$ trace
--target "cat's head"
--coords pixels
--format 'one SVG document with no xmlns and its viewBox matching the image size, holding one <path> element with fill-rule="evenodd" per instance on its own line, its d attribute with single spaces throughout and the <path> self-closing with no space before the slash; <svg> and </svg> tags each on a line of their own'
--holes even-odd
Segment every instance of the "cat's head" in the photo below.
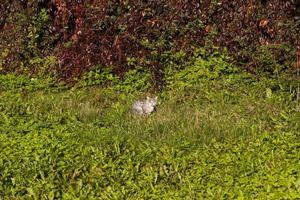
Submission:
<svg viewBox="0 0 300 200">
<path fill-rule="evenodd" d="M 158 97 L 157 96 L 155 97 L 148 97 L 147 95 L 147 102 L 153 106 L 156 106 L 158 102 L 156 101 L 158 101 Z"/>
</svg>

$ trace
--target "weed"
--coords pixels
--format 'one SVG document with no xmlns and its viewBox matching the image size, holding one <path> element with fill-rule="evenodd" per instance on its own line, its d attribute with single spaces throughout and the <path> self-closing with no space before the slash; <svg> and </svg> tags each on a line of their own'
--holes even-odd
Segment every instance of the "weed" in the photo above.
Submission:
<svg viewBox="0 0 300 200">
<path fill-rule="evenodd" d="M 159 94 L 162 102 L 157 106 L 157 111 L 148 116 L 137 116 L 130 113 L 133 100 L 141 94 L 133 90 L 147 91 L 149 76 L 148 72 L 132 70 L 122 79 L 112 76 L 110 72 L 103 70 L 98 77 L 96 69 L 79 83 L 79 86 L 69 90 L 61 90 L 60 86 L 52 85 L 37 78 L 38 85 L 28 77 L 11 74 L 0 76 L 1 91 L 0 96 L 0 198 L 7 199 L 31 198 L 36 199 L 184 199 L 244 199 L 276 199 L 281 198 L 294 199 L 298 197 L 300 187 L 298 174 L 299 166 L 299 113 L 295 107 L 298 103 L 294 93 L 297 83 L 293 79 L 262 77 L 258 80 L 252 75 L 237 70 L 225 55 L 216 53 L 210 54 L 200 49 L 191 60 L 187 62 L 189 66 L 182 70 L 180 66 L 175 66 L 174 79 L 170 75 L 167 87 Z"/>
</svg>

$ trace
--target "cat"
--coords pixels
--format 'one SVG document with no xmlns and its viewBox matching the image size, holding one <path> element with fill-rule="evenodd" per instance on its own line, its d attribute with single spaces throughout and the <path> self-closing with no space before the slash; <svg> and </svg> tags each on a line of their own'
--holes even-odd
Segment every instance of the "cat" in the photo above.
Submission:
<svg viewBox="0 0 300 200">
<path fill-rule="evenodd" d="M 158 97 L 152 97 L 154 98 L 148 97 L 147 96 L 146 100 L 141 100 L 134 102 L 133 106 L 132 104 L 132 109 L 133 113 L 140 115 L 148 115 L 153 112 L 154 112 L 155 108 L 157 104 Z"/>
</svg>

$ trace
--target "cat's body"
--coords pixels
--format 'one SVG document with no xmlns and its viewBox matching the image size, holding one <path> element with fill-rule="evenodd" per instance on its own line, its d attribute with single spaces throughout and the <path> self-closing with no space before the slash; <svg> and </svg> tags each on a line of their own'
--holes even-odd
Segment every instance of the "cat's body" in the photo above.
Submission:
<svg viewBox="0 0 300 200">
<path fill-rule="evenodd" d="M 134 102 L 133 106 L 132 104 L 132 109 L 133 113 L 141 115 L 147 115 L 153 112 L 154 111 L 157 104 L 157 97 L 152 97 L 154 98 L 147 97 L 146 100 L 142 100 Z"/>
</svg>

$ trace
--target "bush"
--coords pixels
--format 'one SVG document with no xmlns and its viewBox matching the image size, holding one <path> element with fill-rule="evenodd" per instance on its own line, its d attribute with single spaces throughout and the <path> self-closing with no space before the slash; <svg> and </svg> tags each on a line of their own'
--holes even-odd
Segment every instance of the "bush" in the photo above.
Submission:
<svg viewBox="0 0 300 200">
<path fill-rule="evenodd" d="M 161 56 L 166 52 L 175 53 L 181 50 L 187 53 L 192 53 L 193 49 L 209 45 L 213 46 L 226 47 L 229 53 L 234 56 L 236 65 L 251 69 L 266 63 L 265 58 L 257 59 L 263 52 L 257 48 L 263 44 L 284 44 L 290 48 L 295 48 L 299 35 L 297 2 L 289 0 L 286 4 L 279 0 L 274 0 L 263 3 L 257 1 L 250 5 L 241 1 L 237 2 L 203 1 L 192 0 L 188 2 L 181 0 L 177 2 L 161 0 L 155 1 L 103 1 L 99 2 L 87 1 L 78 1 L 66 2 L 61 0 L 55 1 L 6 1 L 0 7 L 0 53 L 7 49 L 9 53 L 5 58 L 1 58 L 4 71 L 22 72 L 21 67 L 28 67 L 29 60 L 51 56 L 56 56 L 60 62 L 53 71 L 66 82 L 72 82 L 97 65 L 113 68 L 113 73 L 122 76 L 130 69 L 127 58 L 135 58 L 143 60 L 139 65 L 148 70 L 154 75 L 155 82 L 161 84 L 165 64 Z M 294 55 L 289 51 L 282 51 L 289 56 L 282 56 L 282 53 L 272 53 L 273 59 L 281 65 L 285 61 L 285 67 L 290 67 L 290 58 Z M 273 70 L 266 66 L 266 71 Z"/>
<path fill-rule="evenodd" d="M 127 71 L 123 77 L 115 76 L 110 69 L 103 67 L 99 65 L 92 70 L 86 73 L 81 79 L 77 86 L 90 86 L 97 85 L 101 87 L 110 87 L 114 91 L 127 93 L 144 92 L 148 90 L 152 87 L 152 82 L 153 84 L 151 73 L 143 68 L 136 65 L 133 69 Z"/>
<path fill-rule="evenodd" d="M 256 67 L 256 72 L 259 73 L 266 73 L 270 75 L 274 75 L 278 76 L 291 70 L 293 65 L 296 61 L 296 51 L 295 47 L 292 47 L 288 45 L 284 45 L 283 44 L 279 45 L 265 45 L 259 46 L 257 51 L 255 52 L 255 56 L 254 63 Z"/>
<path fill-rule="evenodd" d="M 182 89 L 194 86 L 198 84 L 203 81 L 211 81 L 229 76 L 234 74 L 239 70 L 230 62 L 232 62 L 226 52 L 220 53 L 216 51 L 210 53 L 207 49 L 201 48 L 196 49 L 193 56 L 189 62 L 187 67 L 183 69 L 178 71 L 173 77 L 168 79 L 167 85 L 172 88 L 182 88 Z"/>
</svg>

